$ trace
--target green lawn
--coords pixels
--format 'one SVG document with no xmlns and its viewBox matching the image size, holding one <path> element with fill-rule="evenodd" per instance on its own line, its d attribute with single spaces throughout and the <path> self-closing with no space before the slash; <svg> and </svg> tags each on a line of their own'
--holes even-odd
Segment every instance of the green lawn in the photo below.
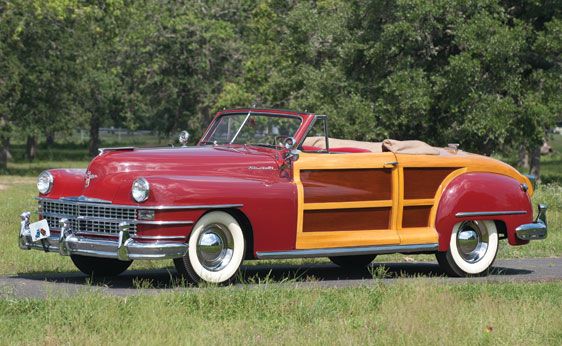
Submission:
<svg viewBox="0 0 562 346">
<path fill-rule="evenodd" d="M 310 287 L 300 288 L 283 285 L 247 287 L 208 288 L 167 293 L 154 296 L 115 297 L 95 293 L 83 294 L 73 298 L 27 299 L 0 299 L 0 344 L 80 344 L 89 345 L 122 344 L 269 345 L 273 344 L 308 345 L 356 344 L 407 345 L 560 345 L 562 341 L 562 320 L 559 315 L 562 304 L 562 286 L 558 283 L 526 284 L 468 284 L 448 285 L 419 279 L 390 285 L 378 284 L 360 287 L 331 289 Z"/>
</svg>

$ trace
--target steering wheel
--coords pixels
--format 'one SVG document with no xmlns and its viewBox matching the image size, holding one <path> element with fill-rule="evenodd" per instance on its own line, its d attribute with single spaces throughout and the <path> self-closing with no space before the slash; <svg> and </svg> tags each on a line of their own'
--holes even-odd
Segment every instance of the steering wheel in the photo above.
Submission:
<svg viewBox="0 0 562 346">
<path fill-rule="evenodd" d="M 280 147 L 285 147 L 285 141 L 291 136 L 283 135 L 277 135 L 276 137 L 275 135 L 274 141 L 275 141 L 274 145 Z"/>
</svg>

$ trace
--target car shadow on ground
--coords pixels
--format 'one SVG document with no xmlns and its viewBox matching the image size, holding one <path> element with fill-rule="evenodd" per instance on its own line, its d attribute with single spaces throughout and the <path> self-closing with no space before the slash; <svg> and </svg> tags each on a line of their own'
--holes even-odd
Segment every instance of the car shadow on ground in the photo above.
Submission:
<svg viewBox="0 0 562 346">
<path fill-rule="evenodd" d="M 239 284 L 306 283 L 312 282 L 323 283 L 341 282 L 343 286 L 375 279 L 383 279 L 390 281 L 412 278 L 437 278 L 446 276 L 436 263 L 419 262 L 415 263 L 374 263 L 367 268 L 349 270 L 332 264 L 278 265 L 248 265 L 242 266 L 237 282 Z M 77 286 L 100 286 L 118 289 L 149 289 L 186 287 L 187 285 L 177 274 L 174 268 L 167 269 L 139 270 L 130 270 L 116 277 L 92 278 L 78 272 L 52 273 L 19 273 L 15 278 L 54 283 L 73 284 Z M 506 279 L 510 276 L 530 274 L 534 271 L 501 267 L 494 267 L 489 278 Z"/>
</svg>

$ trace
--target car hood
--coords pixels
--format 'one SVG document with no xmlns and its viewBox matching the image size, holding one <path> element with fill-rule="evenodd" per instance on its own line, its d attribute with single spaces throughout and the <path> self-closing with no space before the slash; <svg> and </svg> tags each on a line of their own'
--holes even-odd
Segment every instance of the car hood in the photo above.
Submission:
<svg viewBox="0 0 562 346">
<path fill-rule="evenodd" d="M 90 177 L 89 184 L 85 184 L 83 196 L 114 201 L 117 196 L 129 195 L 132 182 L 139 177 L 145 177 L 150 183 L 150 177 L 175 176 L 181 176 L 235 178 L 266 180 L 278 179 L 281 155 L 277 150 L 244 146 L 202 146 L 197 147 L 151 149 L 138 149 L 107 151 L 93 159 L 89 166 L 86 174 Z"/>
</svg>

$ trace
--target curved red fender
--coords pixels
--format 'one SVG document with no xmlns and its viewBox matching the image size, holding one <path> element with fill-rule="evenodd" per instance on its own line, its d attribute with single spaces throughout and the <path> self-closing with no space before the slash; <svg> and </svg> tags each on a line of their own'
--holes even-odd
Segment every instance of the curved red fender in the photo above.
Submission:
<svg viewBox="0 0 562 346">
<path fill-rule="evenodd" d="M 499 174 L 474 172 L 463 174 L 452 180 L 445 189 L 441 197 L 436 217 L 435 227 L 439 235 L 439 251 L 448 251 L 450 238 L 454 224 L 467 220 L 488 220 L 503 221 L 506 227 L 509 245 L 521 245 L 529 242 L 517 239 L 515 232 L 515 228 L 522 224 L 532 222 L 533 214 L 531 201 L 527 194 L 521 187 L 521 183 L 513 178 Z M 457 217 L 456 214 L 462 212 L 501 212 L 504 211 L 525 211 L 525 214 L 511 215 L 483 216 Z"/>
</svg>

